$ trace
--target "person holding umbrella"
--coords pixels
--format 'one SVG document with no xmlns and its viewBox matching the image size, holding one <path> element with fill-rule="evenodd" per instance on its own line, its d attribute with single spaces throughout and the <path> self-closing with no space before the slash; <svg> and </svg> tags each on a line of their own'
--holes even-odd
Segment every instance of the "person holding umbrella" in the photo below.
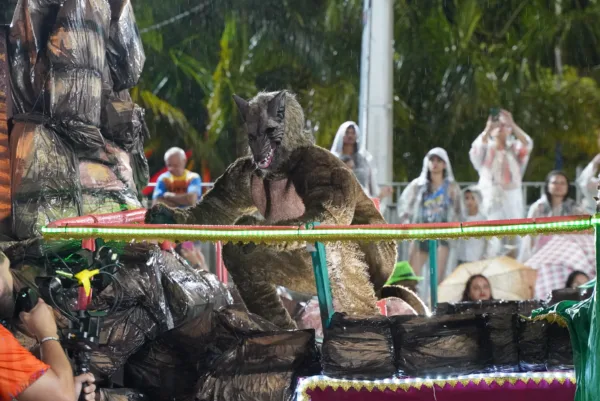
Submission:
<svg viewBox="0 0 600 401">
<path fill-rule="evenodd" d="M 568 277 L 566 283 L 565 288 L 576 289 L 583 285 L 584 285 L 590 281 L 590 277 L 586 273 L 581 271 L 576 270 L 571 272 Z"/>
<path fill-rule="evenodd" d="M 462 297 L 461 302 L 467 302 L 488 301 L 493 300 L 492 292 L 490 283 L 488 279 L 483 275 L 479 274 L 475 274 L 470 277 L 465 286 Z"/>
<path fill-rule="evenodd" d="M 509 300 L 527 300 L 533 298 L 537 275 L 537 271 L 531 267 L 521 264 L 514 259 L 506 256 L 502 256 L 493 259 L 463 264 L 457 267 L 438 287 L 438 302 L 460 302 L 464 299 L 468 301 L 496 299 Z"/>
</svg>

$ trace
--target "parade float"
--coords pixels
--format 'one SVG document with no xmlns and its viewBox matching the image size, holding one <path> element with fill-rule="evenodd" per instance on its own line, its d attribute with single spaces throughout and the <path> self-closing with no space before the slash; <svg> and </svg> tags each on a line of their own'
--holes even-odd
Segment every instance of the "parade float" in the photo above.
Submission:
<svg viewBox="0 0 600 401">
<path fill-rule="evenodd" d="M 599 394 L 597 306 L 596 294 L 582 302 L 566 301 L 549 308 L 542 302 L 518 301 L 465 304 L 437 304 L 437 240 L 472 237 L 574 233 L 594 230 L 598 236 L 599 218 L 590 216 L 512 221 L 414 225 L 328 226 L 316 223 L 300 227 L 145 225 L 139 194 L 149 180 L 142 146 L 146 132 L 141 108 L 133 103 L 127 91 L 135 85 L 144 65 L 144 54 L 129 1 L 70 0 L 57 2 L 20 0 L 8 35 L 0 35 L 0 193 L 0 216 L 4 238 L 1 247 L 10 260 L 19 297 L 42 296 L 56 308 L 66 348 L 74 353 L 77 370 L 90 370 L 96 375 L 102 400 L 309 400 L 480 400 L 529 400 L 545 399 L 591 401 Z M 248 311 L 235 292 L 211 273 L 194 270 L 164 243 L 190 240 L 242 243 L 305 242 L 312 258 L 324 338 L 319 348 L 313 330 L 282 330 Z M 430 239 L 432 316 L 395 316 L 357 317 L 334 312 L 324 244 L 334 241 L 404 241 Z"/>
<path fill-rule="evenodd" d="M 437 240 L 499 235 L 564 234 L 594 229 L 598 220 L 589 216 L 547 219 L 426 226 L 399 225 L 352 227 L 327 226 L 291 227 L 219 226 L 215 227 L 146 225 L 133 223 L 142 212 L 126 212 L 112 215 L 77 218 L 56 222 L 42 230 L 47 240 L 103 238 L 118 241 L 134 238 L 138 241 L 181 241 L 188 240 L 248 242 L 303 241 L 314 245 L 308 249 L 312 254 L 325 337 L 321 348 L 319 374 L 299 377 L 296 392 L 298 400 L 351 400 L 356 399 L 443 400 L 487 398 L 498 401 L 510 397 L 519 400 L 543 399 L 573 400 L 576 380 L 580 384 L 577 400 L 592 400 L 585 391 L 595 391 L 596 381 L 591 375 L 586 383 L 585 375 L 591 371 L 590 358 L 580 359 L 583 355 L 594 354 L 581 345 L 588 343 L 581 338 L 588 332 L 591 345 L 596 334 L 590 329 L 589 322 L 576 317 L 595 304 L 595 296 L 580 303 L 559 304 L 552 310 L 539 309 L 545 303 L 533 301 L 502 301 L 487 303 L 438 304 L 432 316 L 406 316 L 357 318 L 333 312 L 327 271 L 324 267 L 323 243 L 334 240 L 378 240 L 394 238 L 399 240 L 430 239 L 433 250 Z M 436 304 L 435 285 L 432 285 L 432 305 Z M 570 341 L 568 328 L 579 333 Z M 435 256 L 431 269 L 432 278 L 436 275 Z M 243 376 L 244 366 L 237 366 L 237 374 Z M 578 377 L 573 373 L 574 362 Z"/>
</svg>

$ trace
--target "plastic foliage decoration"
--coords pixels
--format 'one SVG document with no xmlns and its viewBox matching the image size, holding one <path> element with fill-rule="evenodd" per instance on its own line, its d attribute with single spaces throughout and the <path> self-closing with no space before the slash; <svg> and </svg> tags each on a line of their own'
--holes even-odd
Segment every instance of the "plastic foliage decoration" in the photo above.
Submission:
<svg viewBox="0 0 600 401">
<path fill-rule="evenodd" d="M 573 357 L 576 374 L 577 387 L 575 401 L 596 401 L 600 392 L 600 329 L 597 317 L 600 310 L 600 303 L 597 297 L 598 285 L 596 280 L 593 296 L 580 302 L 574 301 L 563 301 L 549 308 L 544 308 L 533 311 L 532 319 L 544 319 L 556 324 L 566 325 L 569 330 L 573 352 Z M 600 224 L 596 229 L 596 247 L 597 251 L 600 244 Z M 598 260 L 596 270 L 598 275 Z"/>
</svg>

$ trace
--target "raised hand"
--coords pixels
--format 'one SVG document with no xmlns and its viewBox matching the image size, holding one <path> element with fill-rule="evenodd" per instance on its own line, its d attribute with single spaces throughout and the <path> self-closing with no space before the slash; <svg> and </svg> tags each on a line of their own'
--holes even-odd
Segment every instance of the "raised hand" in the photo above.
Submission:
<svg viewBox="0 0 600 401">
<path fill-rule="evenodd" d="M 94 375 L 90 373 L 84 373 L 74 378 L 75 388 L 75 394 L 77 400 L 94 401 L 96 397 L 95 391 L 96 387 L 94 383 L 95 379 Z M 83 394 L 82 398 L 79 396 Z"/>
<path fill-rule="evenodd" d="M 42 300 L 42 298 L 38 298 L 38 302 L 35 306 L 29 313 L 25 312 L 20 312 L 20 318 L 27 332 L 34 336 L 39 340 L 48 337 L 57 337 L 58 330 L 54 316 L 53 309 Z"/>
</svg>

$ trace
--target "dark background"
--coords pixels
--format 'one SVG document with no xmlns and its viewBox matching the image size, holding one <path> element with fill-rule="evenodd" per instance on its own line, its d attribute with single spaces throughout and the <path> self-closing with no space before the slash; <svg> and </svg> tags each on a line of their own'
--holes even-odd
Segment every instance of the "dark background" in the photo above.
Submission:
<svg viewBox="0 0 600 401">
<path fill-rule="evenodd" d="M 0 25 L 6 24 L 10 24 L 10 23 L 14 9 L 15 6 L 17 2 L 17 0 L 1 0 L 0 3 Z"/>
</svg>

